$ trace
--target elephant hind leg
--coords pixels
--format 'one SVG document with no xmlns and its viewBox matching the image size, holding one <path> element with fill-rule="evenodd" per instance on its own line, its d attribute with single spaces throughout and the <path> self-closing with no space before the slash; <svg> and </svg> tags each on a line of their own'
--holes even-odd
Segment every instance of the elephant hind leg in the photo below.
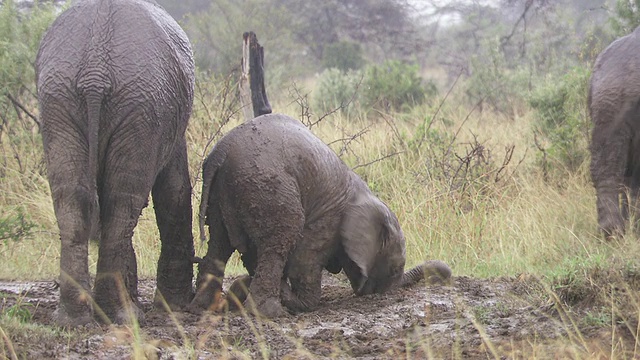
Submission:
<svg viewBox="0 0 640 360">
<path fill-rule="evenodd" d="M 93 218 L 92 214 L 96 211 L 94 202 L 95 196 L 84 186 L 74 184 L 60 187 L 52 185 L 52 192 L 54 199 L 54 206 L 60 231 L 61 244 L 60 265 L 61 272 L 59 280 L 60 286 L 60 303 L 55 315 L 55 319 L 58 324 L 75 326 L 85 324 L 91 321 L 92 303 L 90 292 L 90 281 L 88 269 L 88 243 Z"/>
<path fill-rule="evenodd" d="M 158 263 L 157 276 L 156 305 L 165 300 L 171 309 L 180 309 L 189 304 L 194 296 L 192 287 L 194 250 L 192 230 L 191 188 L 187 163 L 186 143 L 182 141 L 167 166 L 159 173 L 152 190 L 153 202 L 162 245 Z"/>
<path fill-rule="evenodd" d="M 621 149 L 622 144 L 610 145 L 614 149 L 608 149 L 609 153 L 603 150 L 606 146 L 603 143 L 597 146 L 592 143 L 592 153 L 591 172 L 594 186 L 596 190 L 596 204 L 599 226 L 604 234 L 605 238 L 617 237 L 623 235 L 625 231 L 625 217 L 628 217 L 628 209 L 621 208 L 629 205 L 623 191 L 625 179 L 625 166 L 621 165 L 627 163 L 627 149 Z M 620 198 L 621 192 L 623 197 L 621 205 Z"/>
<path fill-rule="evenodd" d="M 194 313 L 198 313 L 204 310 L 216 310 L 222 295 L 222 284 L 224 277 L 226 263 L 235 249 L 231 246 L 228 233 L 220 209 L 220 204 L 217 200 L 207 206 L 207 223 L 209 227 L 209 240 L 207 253 L 199 264 L 196 282 L 196 293 L 187 310 Z M 206 198 L 201 201 L 207 201 Z"/>
<path fill-rule="evenodd" d="M 47 164 L 48 181 L 50 185 L 54 209 L 59 229 L 61 245 L 60 252 L 60 303 L 55 315 L 56 322 L 61 325 L 81 325 L 91 321 L 92 303 L 90 292 L 91 287 L 88 266 L 88 243 L 91 230 L 97 219 L 99 211 L 97 203 L 96 180 L 89 177 L 86 170 L 89 162 L 87 149 L 82 140 L 84 136 L 82 127 L 75 125 L 74 121 L 80 121 L 82 116 L 78 106 L 61 101 L 49 96 L 41 105 L 43 145 Z"/>
<path fill-rule="evenodd" d="M 132 320 L 143 321 L 143 315 L 139 308 L 137 286 L 137 264 L 132 241 L 133 233 L 143 208 L 146 206 L 153 181 L 151 177 L 156 172 L 138 166 L 144 162 L 135 160 L 130 156 L 133 164 L 129 163 L 117 168 L 107 168 L 104 175 L 100 196 L 101 230 L 101 238 L 99 248 L 96 279 L 94 287 L 94 297 L 99 308 L 96 315 L 100 321 L 106 322 L 127 323 Z"/>
</svg>

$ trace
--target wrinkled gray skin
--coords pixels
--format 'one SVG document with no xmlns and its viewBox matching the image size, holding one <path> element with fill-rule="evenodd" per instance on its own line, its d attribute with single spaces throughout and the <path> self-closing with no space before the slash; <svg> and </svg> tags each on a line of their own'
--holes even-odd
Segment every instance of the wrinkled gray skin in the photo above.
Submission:
<svg viewBox="0 0 640 360">
<path fill-rule="evenodd" d="M 344 270 L 356 294 L 361 295 L 384 292 L 402 283 L 405 260 L 405 239 L 396 217 L 391 210 L 370 191 L 365 182 L 344 164 L 333 151 L 298 121 L 283 115 L 264 115 L 236 127 L 218 142 L 203 165 L 203 192 L 200 210 L 200 226 L 203 234 L 205 219 L 210 233 L 208 252 L 199 266 L 196 296 L 190 308 L 196 311 L 209 308 L 220 291 L 226 263 L 233 251 L 238 250 L 252 280 L 249 288 L 250 298 L 244 303 L 254 311 L 268 317 L 284 315 L 283 305 L 293 312 L 310 311 L 318 305 L 321 294 L 321 273 L 324 268 L 334 273 Z"/>
<path fill-rule="evenodd" d="M 193 239 L 191 231 L 191 189 L 187 164 L 185 132 L 193 101 L 194 67 L 190 43 L 180 26 L 153 1 L 135 0 L 90 0 L 78 2 L 59 16 L 42 39 L 36 61 L 38 93 L 44 149 L 50 186 L 61 238 L 60 279 L 60 304 L 56 313 L 58 324 L 77 325 L 91 321 L 92 307 L 88 266 L 88 239 L 93 235 L 99 238 L 99 254 L 93 298 L 99 309 L 93 309 L 100 320 L 122 323 L 129 319 L 128 310 L 140 319 L 142 315 L 137 307 L 137 267 L 132 241 L 133 231 L 151 192 L 162 244 L 158 267 L 156 299 L 164 298 L 174 309 L 189 304 L 193 296 Z"/>
<path fill-rule="evenodd" d="M 590 148 L 592 157 L 591 164 L 591 174 L 597 197 L 597 207 L 599 227 L 607 238 L 623 235 L 629 217 L 630 207 L 638 220 L 637 204 L 640 186 L 640 64 L 638 57 L 640 50 L 640 30 L 636 29 L 634 32 L 615 41 L 598 56 L 591 77 L 588 104 L 593 126 Z"/>
</svg>

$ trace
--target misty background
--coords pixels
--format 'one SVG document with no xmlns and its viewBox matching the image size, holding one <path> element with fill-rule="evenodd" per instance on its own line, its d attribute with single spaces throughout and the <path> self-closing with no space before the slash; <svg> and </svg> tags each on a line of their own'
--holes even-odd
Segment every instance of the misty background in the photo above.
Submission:
<svg viewBox="0 0 640 360">
<path fill-rule="evenodd" d="M 491 1 L 437 0 L 328 0 L 324 1 L 296 0 L 157 0 L 186 30 L 193 44 L 199 69 L 224 74 L 233 71 L 240 63 L 242 33 L 251 30 L 256 32 L 260 42 L 264 47 L 269 91 L 274 93 L 292 79 L 309 77 L 331 67 L 354 69 L 392 59 L 418 65 L 424 80 L 433 82 L 439 88 L 446 87 L 459 77 L 470 78 L 492 63 L 504 70 L 526 68 L 531 77 L 544 73 L 559 73 L 574 65 L 592 62 L 597 53 L 617 36 L 631 30 L 616 11 L 616 0 L 495 0 Z"/>
</svg>

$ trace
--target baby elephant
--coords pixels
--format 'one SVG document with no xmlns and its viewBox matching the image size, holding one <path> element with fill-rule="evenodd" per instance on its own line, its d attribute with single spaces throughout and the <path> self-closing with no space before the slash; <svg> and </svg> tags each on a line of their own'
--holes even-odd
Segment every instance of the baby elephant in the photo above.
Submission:
<svg viewBox="0 0 640 360">
<path fill-rule="evenodd" d="M 207 254 L 199 265 L 196 295 L 190 306 L 192 311 L 207 310 L 219 296 L 226 263 L 233 251 L 238 250 L 251 278 L 246 306 L 266 317 L 276 317 L 284 314 L 283 303 L 291 312 L 309 311 L 317 307 L 321 296 L 321 277 L 323 268 L 335 274 L 343 270 L 350 281 L 356 295 L 384 292 L 394 287 L 413 282 L 426 274 L 448 280 L 452 271 L 442 262 L 429 262 L 403 274 L 405 262 L 405 239 L 395 214 L 369 190 L 365 182 L 343 163 L 332 150 L 298 121 L 283 115 L 270 114 L 258 117 L 235 128 L 218 142 L 203 165 L 203 187 L 200 211 L 200 232 L 204 239 L 204 223 L 209 226 L 210 237 Z"/>
</svg>

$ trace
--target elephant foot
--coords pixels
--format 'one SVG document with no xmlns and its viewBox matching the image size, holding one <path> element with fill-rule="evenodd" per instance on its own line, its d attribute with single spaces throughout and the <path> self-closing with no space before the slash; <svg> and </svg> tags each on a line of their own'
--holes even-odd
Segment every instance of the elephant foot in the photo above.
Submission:
<svg viewBox="0 0 640 360">
<path fill-rule="evenodd" d="M 194 292 L 192 287 L 193 271 L 193 263 L 190 259 L 189 261 L 160 261 L 158 268 L 157 286 L 154 297 L 154 305 L 159 308 L 164 309 L 168 306 L 169 310 L 182 310 L 190 304 L 194 297 Z"/>
<path fill-rule="evenodd" d="M 287 313 L 284 309 L 278 297 L 267 298 L 263 300 L 254 301 L 250 295 L 245 302 L 245 308 L 249 309 L 254 315 L 262 317 L 271 319 L 281 317 L 287 315 Z"/>
<path fill-rule="evenodd" d="M 602 226 L 601 225 L 601 229 L 603 234 L 606 241 L 612 241 L 617 239 L 621 239 L 624 235 L 625 231 L 624 230 L 624 225 L 616 224 L 606 224 Z"/>
<path fill-rule="evenodd" d="M 312 311 L 317 307 L 317 302 L 315 297 L 306 297 L 311 301 L 303 301 L 302 298 L 295 294 L 292 289 L 289 283 L 285 279 L 281 280 L 280 295 L 282 303 L 286 308 L 288 312 L 295 315 L 300 313 Z"/>
<path fill-rule="evenodd" d="M 141 326 L 145 324 L 145 314 L 136 304 L 130 303 L 125 307 L 120 309 L 116 314 L 114 319 L 114 323 L 119 324 L 133 325 L 137 324 L 137 325 Z"/>
<path fill-rule="evenodd" d="M 188 307 L 191 303 L 194 298 L 194 292 L 190 287 L 188 288 L 176 291 L 162 290 L 158 287 L 155 292 L 153 301 L 154 305 L 157 309 L 162 309 L 170 311 L 179 311 L 184 309 Z"/>
<path fill-rule="evenodd" d="M 94 315 L 97 321 L 106 324 L 132 325 L 137 324 L 142 325 L 145 321 L 145 317 L 144 313 L 140 308 L 138 304 L 132 300 L 128 300 L 123 306 L 119 301 L 117 304 L 113 303 L 103 303 L 102 306 L 99 302 Z"/>
<path fill-rule="evenodd" d="M 599 214 L 599 219 L 598 219 L 600 228 L 604 236 L 605 240 L 610 240 L 619 239 L 623 237 L 625 233 L 625 221 L 622 216 L 619 212 L 615 212 L 607 214 Z M 602 212 L 599 208 L 599 212 Z"/>
<path fill-rule="evenodd" d="M 84 325 L 94 321 L 92 315 L 93 311 L 92 305 L 93 301 L 91 296 L 90 287 L 88 279 L 84 281 L 74 282 L 66 281 L 63 279 L 60 283 L 60 301 L 57 309 L 53 312 L 52 320 L 57 324 L 63 327 L 72 327 Z"/>
<path fill-rule="evenodd" d="M 201 273 L 198 278 L 196 293 L 191 301 L 185 309 L 187 311 L 195 314 L 199 314 L 205 311 L 216 311 L 220 308 L 222 295 L 221 285 L 214 275 L 206 273 Z"/>
<path fill-rule="evenodd" d="M 53 321 L 60 327 L 68 328 L 72 328 L 82 326 L 94 322 L 94 321 L 90 307 L 82 311 L 71 314 L 67 311 L 60 305 L 54 312 L 52 316 Z"/>
</svg>

